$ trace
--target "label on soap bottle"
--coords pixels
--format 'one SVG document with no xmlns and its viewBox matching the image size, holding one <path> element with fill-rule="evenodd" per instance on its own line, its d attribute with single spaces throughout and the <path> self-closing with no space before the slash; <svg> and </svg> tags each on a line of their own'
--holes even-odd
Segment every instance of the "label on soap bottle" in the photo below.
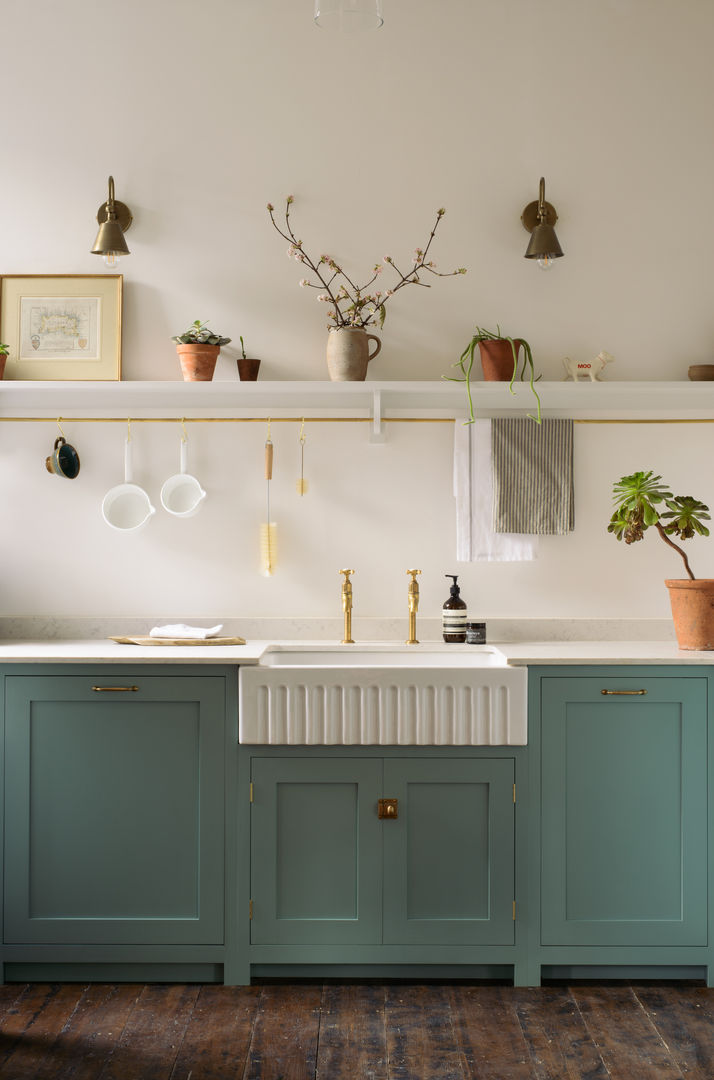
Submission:
<svg viewBox="0 0 714 1080">
<path fill-rule="evenodd" d="M 467 614 L 467 609 L 450 609 L 444 608 L 442 618 L 442 628 L 444 634 L 462 634 L 465 641 Z"/>
</svg>

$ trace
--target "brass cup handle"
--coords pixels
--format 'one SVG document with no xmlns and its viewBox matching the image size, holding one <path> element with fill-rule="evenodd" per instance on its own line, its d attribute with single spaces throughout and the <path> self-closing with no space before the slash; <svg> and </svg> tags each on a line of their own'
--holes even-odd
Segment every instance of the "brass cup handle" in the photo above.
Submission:
<svg viewBox="0 0 714 1080">
<path fill-rule="evenodd" d="M 613 695 L 636 696 L 647 695 L 647 689 L 631 690 L 630 690 L 601 689 L 601 695 Z"/>
<path fill-rule="evenodd" d="M 95 692 L 135 692 L 139 690 L 138 686 L 133 685 L 131 686 L 108 686 L 104 687 L 100 686 L 92 686 L 91 690 Z"/>
</svg>

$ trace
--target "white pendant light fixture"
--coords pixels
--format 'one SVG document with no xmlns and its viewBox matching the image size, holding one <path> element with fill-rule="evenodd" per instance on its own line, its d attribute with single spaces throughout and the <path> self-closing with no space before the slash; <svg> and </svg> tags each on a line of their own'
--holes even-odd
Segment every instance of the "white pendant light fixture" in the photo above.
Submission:
<svg viewBox="0 0 714 1080">
<path fill-rule="evenodd" d="M 318 27 L 346 32 L 373 30 L 380 28 L 383 24 L 383 13 L 382 0 L 315 0 L 314 17 L 315 22 Z"/>
</svg>

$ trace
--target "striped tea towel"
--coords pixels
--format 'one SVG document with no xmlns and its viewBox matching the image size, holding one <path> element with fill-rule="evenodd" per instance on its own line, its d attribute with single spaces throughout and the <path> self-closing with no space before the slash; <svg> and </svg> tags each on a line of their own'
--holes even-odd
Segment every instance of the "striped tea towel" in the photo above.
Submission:
<svg viewBox="0 0 714 1080">
<path fill-rule="evenodd" d="M 492 528 L 493 491 L 492 486 L 491 419 L 478 419 L 472 424 L 463 424 L 457 419 L 455 426 L 454 451 L 454 494 L 456 502 L 456 560 L 462 562 L 497 562 L 530 561 L 537 557 L 538 539 L 532 535 L 496 534 Z"/>
<path fill-rule="evenodd" d="M 505 418 L 492 420 L 493 488 L 493 526 L 495 532 L 562 535 L 574 530 L 573 443 L 573 420 L 544 419 L 540 425 L 527 418 Z"/>
</svg>

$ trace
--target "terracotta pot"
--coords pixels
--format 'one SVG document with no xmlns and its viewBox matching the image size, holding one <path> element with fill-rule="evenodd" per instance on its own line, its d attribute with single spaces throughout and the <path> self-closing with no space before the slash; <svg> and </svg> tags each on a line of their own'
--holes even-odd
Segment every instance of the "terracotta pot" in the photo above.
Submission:
<svg viewBox="0 0 714 1080">
<path fill-rule="evenodd" d="M 5 367 L 7 359 L 7 353 L 0 353 L 0 380 L 3 378 L 4 374 Z"/>
<path fill-rule="evenodd" d="M 329 329 L 327 345 L 327 365 L 331 381 L 365 381 L 369 360 L 377 356 L 381 348 L 381 342 L 379 338 L 361 328 L 338 327 Z M 369 340 L 376 342 L 376 347 L 372 353 L 369 352 Z"/>
<path fill-rule="evenodd" d="M 669 593 L 675 629 L 679 648 L 685 650 L 714 650 L 714 579 L 676 579 L 665 581 Z"/>
<path fill-rule="evenodd" d="M 498 339 L 479 342 L 479 348 L 484 379 L 488 381 L 510 381 L 514 373 L 514 359 L 513 350 L 509 341 Z M 514 344 L 517 364 L 518 353 L 522 344 L 521 339 L 514 339 Z"/>
<path fill-rule="evenodd" d="M 261 360 L 256 358 L 250 358 L 238 357 L 237 362 L 240 381 L 257 381 Z"/>
<path fill-rule="evenodd" d="M 220 350 L 220 346 L 202 344 L 182 343 L 177 345 L 177 350 L 179 357 L 184 381 L 211 381 L 213 375 Z"/>
</svg>

